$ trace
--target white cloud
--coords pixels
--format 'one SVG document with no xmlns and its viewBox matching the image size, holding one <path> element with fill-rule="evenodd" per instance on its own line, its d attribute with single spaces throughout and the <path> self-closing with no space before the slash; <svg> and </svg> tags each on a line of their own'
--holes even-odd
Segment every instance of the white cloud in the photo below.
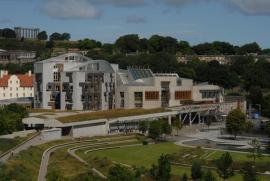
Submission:
<svg viewBox="0 0 270 181">
<path fill-rule="evenodd" d="M 157 1 L 164 2 L 165 2 L 165 4 L 175 7 L 175 6 L 180 7 L 185 5 L 189 3 L 208 2 L 212 2 L 221 3 L 229 5 L 232 7 L 237 9 L 244 13 L 249 14 L 259 14 L 270 15 L 270 0 L 159 0 Z"/>
<path fill-rule="evenodd" d="M 65 19 L 71 19 L 90 18 L 96 18 L 100 16 L 101 14 L 100 10 L 97 9 L 93 4 L 86 0 L 47 0 L 43 2 L 41 9 L 42 12 L 52 18 Z"/>
</svg>

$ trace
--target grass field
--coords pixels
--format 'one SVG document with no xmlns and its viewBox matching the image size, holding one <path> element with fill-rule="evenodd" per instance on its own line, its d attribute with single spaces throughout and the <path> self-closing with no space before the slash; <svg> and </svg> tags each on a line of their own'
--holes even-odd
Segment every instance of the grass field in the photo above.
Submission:
<svg viewBox="0 0 270 181">
<path fill-rule="evenodd" d="M 143 166 L 147 168 L 150 168 L 152 164 L 156 163 L 160 155 L 163 154 L 181 153 L 183 150 L 187 153 L 186 151 L 191 150 L 190 148 L 184 148 L 176 145 L 172 143 L 162 143 L 160 144 L 142 146 L 126 148 L 120 148 L 108 150 L 104 150 L 90 153 L 92 157 L 101 157 L 99 158 L 107 157 L 107 158 L 117 162 L 126 164 L 130 165 L 134 165 L 138 167 Z M 172 173 L 177 175 L 181 175 L 185 172 L 189 174 L 191 169 L 187 167 L 177 166 L 172 166 Z M 249 159 L 246 154 L 237 154 L 231 153 L 234 160 L 244 161 L 248 161 Z M 235 174 L 237 175 L 227 180 L 232 181 L 241 181 L 242 179 L 241 174 Z M 220 156 L 223 152 L 216 152 L 207 159 L 214 159 Z M 261 176 L 261 181 L 269 181 L 270 177 Z M 265 160 L 266 158 L 266 163 L 269 157 L 265 157 L 260 160 Z M 208 152 L 211 153 L 212 151 Z"/>
<path fill-rule="evenodd" d="M 17 137 L 13 139 L 10 139 L 0 138 L 0 154 L 1 154 L 7 151 L 25 141 L 35 134 L 37 133 L 30 133 L 32 134 L 29 134 L 25 137 Z"/>
<path fill-rule="evenodd" d="M 61 117 L 58 117 L 57 120 L 63 123 L 76 122 L 91 120 L 100 119 L 104 119 L 113 118 L 130 116 L 147 114 L 151 114 L 155 113 L 164 112 L 165 110 L 166 109 L 158 108 L 156 109 L 132 109 L 126 110 L 120 109 L 105 111 L 101 111 L 86 113 L 84 113 L 73 115 Z"/>
</svg>

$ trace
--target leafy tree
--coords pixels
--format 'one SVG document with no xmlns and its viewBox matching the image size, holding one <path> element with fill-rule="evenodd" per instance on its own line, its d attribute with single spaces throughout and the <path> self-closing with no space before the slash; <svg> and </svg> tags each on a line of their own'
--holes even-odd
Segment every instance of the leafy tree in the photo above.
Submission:
<svg viewBox="0 0 270 181">
<path fill-rule="evenodd" d="M 37 35 L 38 40 L 47 40 L 48 38 L 47 32 L 46 31 L 42 31 L 38 33 L 40 34 Z"/>
<path fill-rule="evenodd" d="M 165 37 L 158 35 L 152 35 L 148 41 L 149 48 L 150 52 L 154 53 L 155 52 L 165 52 L 169 53 L 174 54 L 177 52 L 178 48 L 178 43 L 176 39 L 168 36 L 166 37 Z"/>
<path fill-rule="evenodd" d="M 95 48 L 100 48 L 102 46 L 101 42 L 99 42 L 95 40 L 91 40 L 87 38 L 83 40 L 80 40 L 79 43 L 79 48 L 85 50 L 87 50 Z"/>
<path fill-rule="evenodd" d="M 249 91 L 249 95 L 248 97 L 250 100 L 252 104 L 261 104 L 261 103 L 263 99 L 263 95 L 261 89 L 261 87 L 257 86 L 252 86 Z"/>
<path fill-rule="evenodd" d="M 149 125 L 150 124 L 146 121 L 143 121 L 139 122 L 139 131 L 143 133 L 144 135 L 148 129 Z"/>
<path fill-rule="evenodd" d="M 2 37 L 7 38 L 16 38 L 16 34 L 14 30 L 7 28 L 3 29 L 2 28 L 1 35 Z"/>
<path fill-rule="evenodd" d="M 115 46 L 120 52 L 125 54 L 126 53 L 132 53 L 137 52 L 140 48 L 140 40 L 138 35 L 136 34 L 131 34 L 123 36 L 122 36 L 117 39 L 115 43 Z"/>
<path fill-rule="evenodd" d="M 243 55 L 251 53 L 260 53 L 261 49 L 259 45 L 255 42 L 247 44 L 246 44 L 239 48 L 237 52 L 237 54 Z"/>
<path fill-rule="evenodd" d="M 236 140 L 237 135 L 242 133 L 245 129 L 246 123 L 246 118 L 245 114 L 238 109 L 234 109 L 236 110 L 232 110 L 228 115 L 226 119 L 226 128 L 227 132 L 233 135 L 235 135 L 234 136 Z"/>
<path fill-rule="evenodd" d="M 62 40 L 62 35 L 60 33 L 54 32 L 56 33 L 52 33 L 49 38 L 51 40 L 49 41 Z"/>
<path fill-rule="evenodd" d="M 218 171 L 219 176 L 225 180 L 233 175 L 233 171 L 232 167 L 233 161 L 231 156 L 229 152 L 227 152 L 223 154 L 222 155 L 219 159 L 216 160 L 216 164 Z"/>
<path fill-rule="evenodd" d="M 179 44 L 179 52 L 184 55 L 188 55 L 193 54 L 193 52 L 192 48 L 191 48 L 189 43 L 186 41 L 180 41 Z"/>
<path fill-rule="evenodd" d="M 180 179 L 180 181 L 188 181 L 188 177 L 186 173 L 184 173 Z"/>
<path fill-rule="evenodd" d="M 217 179 L 214 174 L 213 174 L 211 170 L 208 170 L 203 176 L 203 181 L 217 181 Z"/>
<path fill-rule="evenodd" d="M 172 130 L 171 124 L 170 126 L 167 120 L 162 120 L 160 121 L 161 123 L 161 133 L 164 134 L 168 135 L 171 134 Z"/>
<path fill-rule="evenodd" d="M 255 163 L 256 158 L 260 158 L 262 155 L 261 150 L 261 146 L 260 142 L 256 139 L 254 139 L 248 144 L 252 147 L 251 148 L 249 157 L 251 157 Z"/>
<path fill-rule="evenodd" d="M 270 141 L 268 141 L 265 149 L 268 154 L 270 154 Z"/>
<path fill-rule="evenodd" d="M 118 165 L 115 166 L 111 168 L 110 169 L 108 175 L 108 180 L 111 181 L 125 181 L 129 180 L 130 181 L 134 181 L 136 180 L 134 175 L 128 168 Z"/>
<path fill-rule="evenodd" d="M 205 124 L 208 126 L 208 130 L 211 125 L 214 118 L 211 116 L 210 116 L 206 118 L 208 119 L 205 120 Z"/>
<path fill-rule="evenodd" d="M 241 170 L 242 175 L 243 173 L 243 181 L 259 181 L 258 176 L 256 172 L 256 169 L 255 168 L 251 163 L 247 162 L 247 164 L 246 162 Z"/>
<path fill-rule="evenodd" d="M 171 176 L 170 174 L 171 170 L 171 166 L 169 161 L 169 157 L 168 155 L 164 155 L 162 154 L 159 159 L 158 161 L 158 165 L 153 165 L 151 169 L 150 168 L 150 173 L 154 180 L 155 179 L 157 181 L 169 181 Z"/>
<path fill-rule="evenodd" d="M 246 121 L 245 130 L 246 132 L 250 132 L 254 126 L 254 124 L 250 121 Z"/>
<path fill-rule="evenodd" d="M 63 33 L 61 36 L 61 40 L 70 40 L 71 36 L 69 33 Z"/>
<path fill-rule="evenodd" d="M 162 134 L 161 129 L 160 122 L 156 121 L 153 121 L 150 123 L 149 130 L 148 134 L 150 138 L 155 139 L 156 139 Z"/>
<path fill-rule="evenodd" d="M 203 173 L 201 163 L 199 160 L 195 160 L 192 164 L 191 171 L 191 175 L 192 179 L 197 180 L 202 178 Z"/>
<path fill-rule="evenodd" d="M 184 126 L 182 121 L 178 120 L 176 120 L 173 122 L 173 126 L 177 131 L 177 135 L 179 135 L 179 132 L 183 127 Z"/>
</svg>

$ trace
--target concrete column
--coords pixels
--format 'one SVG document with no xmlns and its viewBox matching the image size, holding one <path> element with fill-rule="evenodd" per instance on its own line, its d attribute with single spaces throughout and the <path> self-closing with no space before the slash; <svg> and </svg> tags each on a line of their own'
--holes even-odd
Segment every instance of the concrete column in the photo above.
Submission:
<svg viewBox="0 0 270 181">
<path fill-rule="evenodd" d="M 199 111 L 198 113 L 198 120 L 200 125 L 201 123 L 201 115 L 200 117 L 201 113 Z"/>
<path fill-rule="evenodd" d="M 172 124 L 171 119 L 171 115 L 169 115 L 168 118 L 168 124 L 171 125 Z"/>
<path fill-rule="evenodd" d="M 192 116 L 190 112 L 189 114 L 189 121 L 190 127 L 192 124 Z"/>
<path fill-rule="evenodd" d="M 179 117 L 179 121 L 182 122 L 182 117 L 180 112 Z"/>
</svg>

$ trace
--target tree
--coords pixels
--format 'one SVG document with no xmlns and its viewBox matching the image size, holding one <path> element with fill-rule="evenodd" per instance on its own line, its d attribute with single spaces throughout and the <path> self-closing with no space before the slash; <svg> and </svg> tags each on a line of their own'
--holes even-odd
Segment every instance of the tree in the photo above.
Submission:
<svg viewBox="0 0 270 181">
<path fill-rule="evenodd" d="M 51 40 L 49 41 L 62 40 L 62 35 L 60 33 L 54 32 L 56 33 L 52 33 L 49 38 Z"/>
<path fill-rule="evenodd" d="M 161 129 L 160 122 L 156 121 L 153 121 L 150 123 L 149 130 L 148 134 L 150 138 L 155 139 L 156 139 L 162 134 Z"/>
<path fill-rule="evenodd" d="M 2 29 L 1 33 L 2 37 L 7 38 L 16 38 L 16 34 L 14 30 L 7 28 L 3 29 Z"/>
<path fill-rule="evenodd" d="M 259 45 L 255 42 L 247 44 L 246 44 L 241 47 L 237 50 L 237 54 L 243 55 L 251 53 L 260 53 L 261 49 Z"/>
<path fill-rule="evenodd" d="M 231 176 L 233 175 L 233 171 L 232 167 L 233 161 L 231 156 L 229 152 L 227 152 L 223 154 L 222 155 L 220 158 L 216 160 L 216 164 L 218 171 L 219 176 L 225 180 Z"/>
<path fill-rule="evenodd" d="M 47 40 L 48 38 L 47 32 L 46 31 L 43 31 L 39 32 L 37 36 L 38 40 Z"/>
<path fill-rule="evenodd" d="M 115 47 L 122 53 L 126 54 L 127 53 L 132 53 L 137 52 L 140 48 L 140 40 L 138 35 L 136 34 L 131 34 L 123 36 L 122 36 L 117 39 L 115 43 Z"/>
<path fill-rule="evenodd" d="M 170 124 L 169 124 L 167 120 L 160 120 L 161 126 L 161 133 L 164 134 L 168 135 L 171 134 L 172 130 L 172 128 Z"/>
<path fill-rule="evenodd" d="M 180 181 L 188 181 L 188 177 L 186 173 L 184 173 L 180 179 Z"/>
<path fill-rule="evenodd" d="M 265 148 L 267 153 L 270 154 L 270 141 L 268 141 L 266 147 L 267 148 Z"/>
<path fill-rule="evenodd" d="M 213 171 L 209 170 L 203 175 L 203 181 L 217 181 L 216 177 L 215 176 L 212 172 Z"/>
<path fill-rule="evenodd" d="M 148 41 L 149 48 L 150 52 L 154 53 L 157 52 L 166 52 L 171 54 L 175 54 L 177 52 L 178 48 L 178 43 L 176 39 L 168 36 L 166 37 L 165 37 L 158 35 L 152 35 Z"/>
<path fill-rule="evenodd" d="M 178 120 L 175 120 L 173 123 L 173 127 L 176 129 L 177 133 L 178 136 L 179 134 L 179 132 L 183 127 L 184 126 L 182 121 Z"/>
<path fill-rule="evenodd" d="M 238 109 L 234 109 L 236 110 L 232 110 L 228 115 L 226 119 L 226 129 L 229 134 L 234 135 L 235 140 L 237 136 L 237 135 L 243 133 L 241 132 L 245 131 L 246 125 L 246 117 L 244 113 L 240 110 Z"/>
<path fill-rule="evenodd" d="M 117 165 L 111 168 L 110 169 L 108 175 L 108 180 L 111 181 L 127 181 L 127 180 L 131 181 L 135 181 L 135 177 L 133 173 L 127 168 L 119 165 L 117 163 Z"/>
<path fill-rule="evenodd" d="M 83 40 L 80 40 L 79 43 L 79 48 L 85 50 L 89 50 L 95 48 L 100 48 L 102 45 L 102 43 L 95 40 L 91 40 L 87 38 Z"/>
<path fill-rule="evenodd" d="M 70 40 L 71 36 L 69 33 L 63 33 L 61 36 L 61 40 Z"/>
<path fill-rule="evenodd" d="M 159 159 L 158 161 L 158 165 L 152 165 L 152 168 L 150 170 L 150 174 L 154 180 L 155 179 L 157 181 L 169 181 L 171 176 L 170 174 L 171 170 L 171 166 L 169 161 L 169 157 L 168 155 L 164 155 L 162 154 Z"/>
<path fill-rule="evenodd" d="M 212 121 L 213 117 L 210 116 L 209 115 L 205 121 L 205 123 L 208 127 L 208 130 L 209 128 L 212 123 Z"/>
<path fill-rule="evenodd" d="M 150 124 L 146 121 L 143 121 L 139 122 L 139 131 L 143 133 L 144 135 L 148 129 L 149 125 Z"/>
<path fill-rule="evenodd" d="M 256 169 L 255 168 L 251 163 L 247 162 L 247 164 L 246 162 L 241 170 L 242 175 L 243 173 L 243 181 L 259 181 L 258 176 L 256 172 Z"/>
<path fill-rule="evenodd" d="M 195 160 L 192 164 L 191 171 L 191 175 L 192 179 L 197 180 L 197 179 L 201 179 L 203 174 L 201 163 L 199 160 Z"/>
<path fill-rule="evenodd" d="M 254 124 L 250 121 L 246 121 L 246 123 L 245 128 L 246 126 L 245 130 L 246 132 L 250 132 L 254 126 Z"/>
<path fill-rule="evenodd" d="M 256 139 L 254 139 L 248 144 L 252 147 L 251 148 L 249 157 L 251 157 L 255 163 L 256 158 L 260 158 L 262 155 L 261 150 L 261 146 L 260 142 Z"/>
<path fill-rule="evenodd" d="M 250 86 L 249 94 L 248 98 L 249 98 L 252 104 L 261 104 L 261 103 L 263 99 L 263 95 L 261 89 L 261 87 L 257 86 L 252 86 L 251 88 Z"/>
</svg>

